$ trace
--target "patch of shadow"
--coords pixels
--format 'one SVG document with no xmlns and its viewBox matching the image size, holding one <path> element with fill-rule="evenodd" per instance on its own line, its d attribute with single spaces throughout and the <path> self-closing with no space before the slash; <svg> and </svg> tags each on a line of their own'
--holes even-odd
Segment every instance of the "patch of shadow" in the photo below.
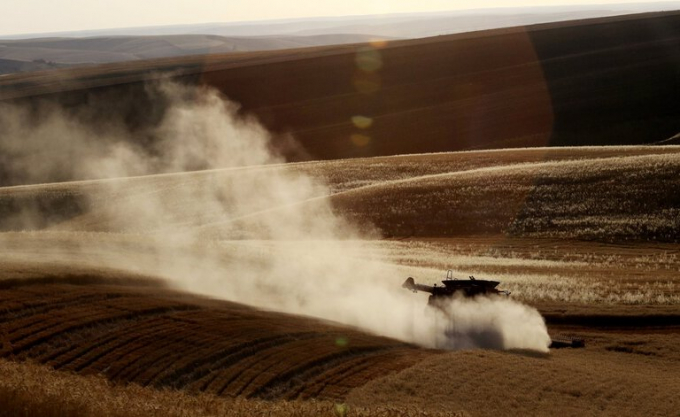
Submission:
<svg viewBox="0 0 680 417">
<path fill-rule="evenodd" d="M 87 199 L 83 195 L 68 193 L 42 193 L 26 195 L 8 195 L 0 196 L 0 231 L 26 231 L 43 229 L 78 216 L 87 211 L 88 207 Z"/>
<path fill-rule="evenodd" d="M 550 352 L 545 352 L 527 349 L 508 349 L 503 352 L 513 355 L 529 357 L 533 358 L 546 359 L 550 358 Z"/>
<path fill-rule="evenodd" d="M 679 133 L 667 139 L 657 142 L 655 142 L 654 145 L 676 145 L 680 144 L 680 133 Z"/>
<path fill-rule="evenodd" d="M 608 351 L 623 353 L 635 354 L 647 356 L 660 356 L 658 353 L 642 350 L 637 349 L 630 346 L 612 345 L 614 346 L 608 346 L 604 348 Z"/>
<path fill-rule="evenodd" d="M 162 288 L 166 288 L 170 285 L 161 279 L 139 275 L 111 276 L 88 274 L 64 274 L 62 275 L 46 275 L 38 277 L 22 278 L 16 278 L 2 279 L 0 276 L 0 289 L 5 289 L 23 286 L 35 285 L 58 284 L 83 285 L 111 285 Z"/>
<path fill-rule="evenodd" d="M 439 348 L 455 350 L 462 349 L 479 348 L 483 349 L 500 350 L 504 350 L 504 339 L 502 334 L 498 329 L 492 328 L 479 328 L 477 329 L 467 329 L 461 330 L 453 329 L 449 329 L 444 332 L 445 338 L 443 342 L 443 346 L 439 346 Z"/>
</svg>

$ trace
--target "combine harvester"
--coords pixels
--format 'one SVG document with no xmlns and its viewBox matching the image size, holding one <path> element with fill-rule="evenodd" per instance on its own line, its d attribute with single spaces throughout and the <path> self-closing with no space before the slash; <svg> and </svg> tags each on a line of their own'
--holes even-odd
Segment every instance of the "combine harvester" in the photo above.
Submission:
<svg viewBox="0 0 680 417">
<path fill-rule="evenodd" d="M 448 270 L 445 279 L 441 281 L 444 286 L 437 286 L 436 282 L 433 286 L 424 285 L 416 283 L 413 277 L 407 278 L 402 287 L 412 291 L 415 293 L 419 291 L 429 293 L 428 305 L 445 312 L 445 306 L 456 299 L 457 297 L 468 298 L 479 296 L 492 296 L 497 295 L 510 296 L 510 291 L 496 289 L 500 281 L 483 280 L 479 280 L 470 275 L 468 280 L 460 279 L 453 277 L 453 270 Z M 584 339 L 559 335 L 552 338 L 550 348 L 563 348 L 567 347 L 576 348 L 580 348 L 585 347 Z"/>
<path fill-rule="evenodd" d="M 409 277 L 401 286 L 414 292 L 426 292 L 431 294 L 428 300 L 428 305 L 442 309 L 445 304 L 451 301 L 454 297 L 461 296 L 467 298 L 473 297 L 481 295 L 485 296 L 492 295 L 502 295 L 509 296 L 510 292 L 496 289 L 500 282 L 496 281 L 474 279 L 471 275 L 468 280 L 453 278 L 453 270 L 448 270 L 446 278 L 442 280 L 443 286 L 437 286 L 437 284 L 430 286 L 415 283 L 414 277 Z"/>
</svg>

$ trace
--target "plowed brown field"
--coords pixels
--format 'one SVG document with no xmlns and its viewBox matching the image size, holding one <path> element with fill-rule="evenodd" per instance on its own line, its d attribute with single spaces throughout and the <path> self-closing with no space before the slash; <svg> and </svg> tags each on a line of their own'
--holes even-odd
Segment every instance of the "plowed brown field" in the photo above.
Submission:
<svg viewBox="0 0 680 417">
<path fill-rule="evenodd" d="M 29 360 L 51 366 L 55 369 L 83 374 L 101 374 L 113 381 L 129 382 L 158 388 L 169 387 L 224 396 L 271 399 L 341 399 L 352 389 L 386 373 L 403 369 L 434 353 L 399 342 L 369 335 L 353 329 L 309 319 L 259 311 L 230 303 L 209 301 L 161 288 L 143 288 L 102 283 L 81 285 L 64 280 L 60 283 L 26 282 L 2 285 L 0 292 L 0 322 L 2 326 L 2 357 L 18 360 Z"/>
</svg>

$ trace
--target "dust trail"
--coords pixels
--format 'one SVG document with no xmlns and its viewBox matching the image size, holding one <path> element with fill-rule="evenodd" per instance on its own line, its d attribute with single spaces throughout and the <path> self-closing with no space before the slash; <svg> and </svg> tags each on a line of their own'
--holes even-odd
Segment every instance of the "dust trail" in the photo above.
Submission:
<svg viewBox="0 0 680 417">
<path fill-rule="evenodd" d="M 439 313 L 437 320 L 439 329 L 437 343 L 438 347 L 453 349 L 468 349 L 477 347 L 495 349 L 534 349 L 538 346 L 547 346 L 550 342 L 543 319 L 534 308 L 505 297 L 493 298 L 478 297 L 473 299 L 457 299 L 446 306 L 444 312 Z"/>
<path fill-rule="evenodd" d="M 162 103 L 158 124 L 135 132 L 113 118 L 94 126 L 59 108 L 49 107 L 36 114 L 20 108 L 4 108 L 0 117 L 0 153 L 13 162 L 2 171 L 9 183 L 104 178 L 119 179 L 72 186 L 85 200 L 83 212 L 54 224 L 47 224 L 48 231 L 0 236 L 0 245 L 15 263 L 39 260 L 56 265 L 111 268 L 159 276 L 184 289 L 268 309 L 324 318 L 425 346 L 444 346 L 450 348 L 520 348 L 546 351 L 549 340 L 543 320 L 536 310 L 508 300 L 463 300 L 452 305 L 449 313 L 457 326 L 453 333 L 426 307 L 423 299 L 401 289 L 402 280 L 414 270 L 383 263 L 367 255 L 376 231 L 352 225 L 336 212 L 328 199 L 319 198 L 330 194 L 329 188 L 318 179 L 282 165 L 284 160 L 273 149 L 271 135 L 253 119 L 239 116 L 238 107 L 211 89 L 183 86 L 168 81 L 149 85 L 150 102 Z M 230 175 L 188 174 L 180 176 L 125 179 L 132 176 L 203 169 L 260 166 L 256 169 L 234 170 Z M 16 218 L 31 224 L 44 224 L 30 216 L 43 216 L 47 213 L 33 210 Z M 296 204 L 311 199 L 315 204 Z"/>
</svg>

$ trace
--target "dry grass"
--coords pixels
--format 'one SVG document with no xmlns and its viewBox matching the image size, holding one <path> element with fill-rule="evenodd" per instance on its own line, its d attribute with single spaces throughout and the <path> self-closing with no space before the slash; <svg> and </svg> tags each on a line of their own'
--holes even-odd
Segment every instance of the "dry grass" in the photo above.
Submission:
<svg viewBox="0 0 680 417">
<path fill-rule="evenodd" d="M 680 147 L 615 147 L 502 150 L 332 161 L 220 170 L 194 173 L 152 176 L 131 179 L 92 181 L 5 188 L 0 191 L 0 208 L 3 212 L 3 224 L 17 223 L 18 213 L 34 212 L 53 221 L 24 222 L 24 229 L 55 227 L 62 230 L 147 232 L 198 228 L 209 225 L 212 232 L 222 224 L 226 227 L 243 215 L 261 212 L 262 216 L 275 215 L 277 206 L 286 207 L 292 203 L 313 206 L 313 199 L 329 197 L 339 212 L 362 224 L 375 223 L 386 236 L 455 236 L 484 233 L 504 233 L 520 236 L 605 239 L 651 239 L 671 241 L 679 234 L 675 220 L 680 205 L 667 190 L 674 190 Z M 329 186 L 315 188 L 312 195 L 287 196 L 279 201 L 255 200 L 246 207 L 229 201 L 230 190 L 242 187 L 266 187 L 273 175 L 296 175 L 300 173 L 310 175 Z M 152 217 L 145 215 L 144 204 L 150 200 L 167 208 L 161 213 L 154 211 Z M 196 201 L 216 201 L 221 204 L 195 205 Z M 116 216 L 126 218 L 125 222 L 115 221 Z M 652 186 L 663 182 L 663 187 Z"/>
<path fill-rule="evenodd" d="M 0 360 L 0 416 L 15 417 L 42 416 L 46 417 L 103 416 L 145 417 L 150 416 L 263 416 L 358 416 L 445 416 L 465 415 L 461 413 L 425 413 L 412 406 L 395 407 L 383 406 L 355 407 L 328 401 L 285 401 L 273 402 L 239 399 L 229 399 L 206 395 L 191 395 L 181 391 L 149 389 L 132 384 L 128 385 L 115 385 L 100 377 L 90 376 L 85 377 L 67 373 L 52 371 L 45 367 L 27 363 L 17 363 Z"/>
<path fill-rule="evenodd" d="M 626 336 L 586 334 L 589 345 L 585 350 L 552 351 L 549 356 L 534 356 L 516 352 L 493 352 L 487 351 L 455 352 L 428 359 L 398 374 L 374 381 L 349 393 L 348 402 L 359 405 L 377 404 L 412 405 L 429 412 L 463 409 L 476 416 L 505 416 L 546 415 L 578 416 L 587 415 L 620 416 L 662 416 L 675 415 L 680 405 L 678 398 L 680 363 L 673 347 L 679 341 L 677 336 L 649 335 L 634 341 L 622 341 Z"/>
<path fill-rule="evenodd" d="M 444 237 L 487 233 L 517 236 L 551 237 L 616 241 L 625 240 L 654 240 L 674 242 L 680 234 L 680 226 L 677 222 L 680 204 L 670 191 L 677 188 L 677 173 L 680 168 L 680 158 L 675 154 L 654 155 L 513 164 L 505 164 L 475 169 L 417 176 L 370 185 L 336 194 L 331 197 L 335 207 L 355 221 L 374 224 L 389 236 Z"/>
<path fill-rule="evenodd" d="M 442 271 L 453 268 L 459 277 L 471 275 L 499 280 L 503 283 L 502 287 L 513 292 L 513 297 L 530 302 L 552 301 L 566 303 L 590 304 L 595 308 L 599 305 L 663 305 L 672 306 L 680 304 L 680 289 L 676 275 L 680 272 L 677 246 L 673 244 L 638 244 L 633 247 L 594 242 L 574 242 L 551 239 L 506 238 L 502 236 L 490 237 L 463 237 L 454 239 L 408 240 L 375 242 L 366 248 L 363 256 L 381 260 L 387 264 L 398 264 L 408 268 L 409 274 L 417 276 L 427 282 L 434 282 L 442 279 Z"/>
<path fill-rule="evenodd" d="M 379 278 L 388 286 L 399 285 L 399 277 L 410 275 L 430 284 L 439 281 L 447 269 L 453 268 L 459 277 L 475 276 L 500 280 L 503 288 L 512 291 L 514 298 L 533 303 L 549 302 L 589 305 L 594 309 L 609 305 L 632 306 L 677 306 L 680 302 L 678 250 L 675 244 L 638 244 L 631 246 L 593 242 L 576 242 L 539 238 L 506 238 L 501 236 L 421 240 L 384 240 L 330 244 L 319 242 L 316 247 L 337 248 L 339 254 L 378 266 L 386 272 Z M 195 251 L 199 257 L 212 252 L 229 266 L 229 259 L 249 259 L 257 263 L 270 258 L 304 253 L 304 243 L 298 249 L 295 242 L 255 241 L 232 242 L 188 248 L 169 246 L 159 253 L 158 241 L 135 235 L 50 232 L 4 234 L 4 243 L 11 248 L 0 263 L 5 279 L 44 277 L 47 267 L 52 276 L 82 276 L 92 272 L 114 281 L 122 279 L 128 274 L 120 271 L 121 260 L 135 266 L 135 271 L 127 280 L 144 279 L 158 272 L 157 256 L 186 255 L 188 250 Z M 41 253 L 41 262 L 35 261 L 35 253 Z"/>
<path fill-rule="evenodd" d="M 7 188 L 0 190 L 0 197 L 18 207 L 30 200 L 50 211 L 64 201 L 87 201 L 81 212 L 66 209 L 67 220 L 57 216 L 48 230 L 63 230 L 69 233 L 3 234 L 7 246 L 6 262 L 30 261 L 37 250 L 60 265 L 116 268 L 117 259 L 107 259 L 112 252 L 127 253 L 134 265 L 149 263 L 143 255 L 154 253 L 158 234 L 180 230 L 212 239 L 257 238 L 257 225 L 265 218 L 274 225 L 280 210 L 300 210 L 313 219 L 317 203 L 329 198 L 338 212 L 360 224 L 376 224 L 384 236 L 413 237 L 410 242 L 374 242 L 362 245 L 357 257 L 401 266 L 404 273 L 435 281 L 446 268 L 497 279 L 518 298 L 535 303 L 549 302 L 630 305 L 677 305 L 680 301 L 678 252 L 674 244 L 625 247 L 627 240 L 674 241 L 680 234 L 680 202 L 670 190 L 677 189 L 680 147 L 630 147 L 564 148 L 484 151 L 302 163 L 123 179 Z M 255 199 L 245 207 L 228 200 L 230 188 L 262 187 L 272 176 L 306 174 L 328 185 L 299 196 L 286 196 L 279 201 Z M 220 246 L 232 256 L 251 257 L 278 251 L 277 242 L 240 241 Z M 493 234 L 477 242 L 468 235 Z M 573 239 L 595 240 L 590 245 Z M 445 242 L 435 242 L 440 238 L 456 238 Z M 146 211 L 151 200 L 154 210 Z"/>
</svg>

